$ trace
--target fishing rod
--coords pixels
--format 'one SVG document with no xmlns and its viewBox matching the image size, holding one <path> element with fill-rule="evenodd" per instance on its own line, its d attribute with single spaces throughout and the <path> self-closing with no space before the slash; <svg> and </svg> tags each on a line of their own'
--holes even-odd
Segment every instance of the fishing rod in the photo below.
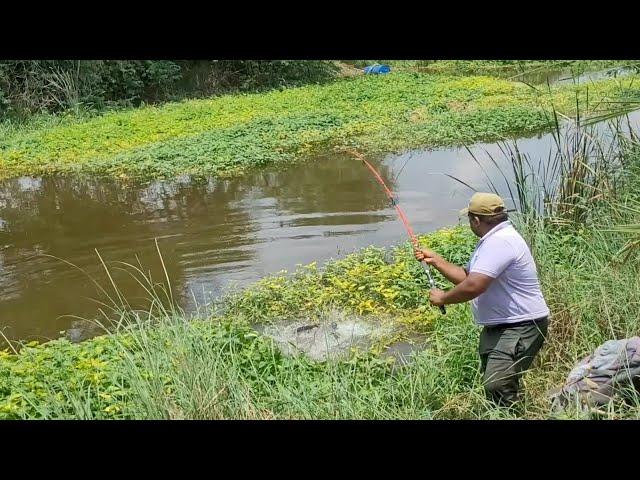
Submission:
<svg viewBox="0 0 640 480">
<path fill-rule="evenodd" d="M 383 188 L 397 212 L 415 248 L 419 248 L 418 240 L 405 214 L 399 205 L 396 197 L 393 192 L 389 189 L 379 173 L 364 157 L 364 156 L 355 150 L 349 149 L 349 152 L 364 163 L 366 167 L 370 170 L 378 182 Z M 421 262 L 421 264 L 428 277 L 431 288 L 436 288 L 435 282 L 430 272 L 430 266 L 425 262 Z M 444 306 L 439 306 L 440 309 L 443 314 L 446 314 L 446 310 Z"/>
</svg>

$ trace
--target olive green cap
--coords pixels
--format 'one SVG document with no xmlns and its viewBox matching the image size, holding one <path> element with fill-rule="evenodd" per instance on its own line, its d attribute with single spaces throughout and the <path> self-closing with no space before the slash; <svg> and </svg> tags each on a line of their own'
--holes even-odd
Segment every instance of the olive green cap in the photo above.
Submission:
<svg viewBox="0 0 640 480">
<path fill-rule="evenodd" d="M 491 193 L 477 192 L 471 198 L 468 207 L 461 210 L 460 215 L 466 215 L 470 213 L 478 215 L 494 215 L 505 211 L 505 204 L 502 198 L 495 194 Z"/>
</svg>

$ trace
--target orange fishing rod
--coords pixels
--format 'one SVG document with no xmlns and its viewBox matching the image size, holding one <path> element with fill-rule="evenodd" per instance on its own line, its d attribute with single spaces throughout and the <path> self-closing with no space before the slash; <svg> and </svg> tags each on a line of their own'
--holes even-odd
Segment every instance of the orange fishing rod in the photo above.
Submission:
<svg viewBox="0 0 640 480">
<path fill-rule="evenodd" d="M 414 248 L 419 248 L 418 240 L 405 214 L 399 205 L 396 197 L 393 192 L 389 189 L 379 173 L 364 157 L 364 156 L 355 150 L 349 149 L 348 151 L 364 163 L 366 167 L 370 170 L 378 182 L 383 188 L 391 203 L 395 208 L 410 238 Z M 431 287 L 437 288 L 430 272 L 430 266 L 425 262 L 421 262 L 425 271 L 427 274 Z M 440 306 L 441 313 L 445 314 L 446 310 L 444 306 Z"/>
</svg>

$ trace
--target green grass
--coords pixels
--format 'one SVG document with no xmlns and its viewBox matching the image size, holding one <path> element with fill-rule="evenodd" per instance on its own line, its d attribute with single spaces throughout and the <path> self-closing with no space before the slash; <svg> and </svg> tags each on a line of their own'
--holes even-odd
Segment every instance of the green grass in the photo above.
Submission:
<svg viewBox="0 0 640 480">
<path fill-rule="evenodd" d="M 3 388 L 10 386 L 12 392 L 4 396 L 0 409 L 3 418 L 162 419 L 267 419 L 434 418 L 450 393 L 465 392 L 475 384 L 475 366 L 471 347 L 476 336 L 467 328 L 460 331 L 454 348 L 442 339 L 412 365 L 394 373 L 390 364 L 371 354 L 361 353 L 347 361 L 314 363 L 302 357 L 284 357 L 269 343 L 243 324 L 236 322 L 211 322 L 189 323 L 179 319 L 164 319 L 162 327 L 139 330 L 130 336 L 106 337 L 76 345 L 58 341 L 45 347 L 26 348 L 12 360 L 2 359 Z M 6 379 L 7 370 L 15 376 L 10 383 Z"/>
<path fill-rule="evenodd" d="M 409 73 L 396 73 L 388 76 L 362 76 L 325 85 L 310 86 L 260 94 L 227 96 L 204 100 L 193 100 L 159 106 L 113 112 L 85 120 L 75 119 L 39 121 L 37 126 L 3 126 L 0 142 L 0 177 L 80 172 L 124 177 L 167 177 L 182 173 L 225 176 L 237 175 L 249 168 L 280 162 L 290 162 L 307 157 L 320 148 L 347 145 L 361 147 L 370 153 L 396 151 L 419 146 L 457 145 L 474 141 L 497 139 L 507 135 L 537 131 L 549 126 L 548 112 L 552 103 L 569 116 L 575 109 L 576 96 L 587 97 L 587 87 L 566 86 L 549 92 L 531 90 L 525 85 L 489 77 L 455 77 Z M 599 99 L 618 96 L 633 80 L 629 78 L 622 81 L 603 81 L 589 87 L 590 104 L 595 105 Z"/>
</svg>

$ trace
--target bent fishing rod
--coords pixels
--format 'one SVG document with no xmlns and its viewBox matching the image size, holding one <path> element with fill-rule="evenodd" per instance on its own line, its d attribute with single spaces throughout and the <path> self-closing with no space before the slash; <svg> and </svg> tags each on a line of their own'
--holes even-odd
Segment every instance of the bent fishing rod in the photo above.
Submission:
<svg viewBox="0 0 640 480">
<path fill-rule="evenodd" d="M 378 182 L 383 188 L 397 212 L 415 248 L 419 247 L 417 238 L 412 229 L 406 216 L 400 207 L 394 193 L 389 189 L 379 173 L 364 157 L 364 156 L 355 150 L 350 149 L 347 151 L 363 162 L 366 167 L 370 170 Z M 435 282 L 430 272 L 430 266 L 425 262 L 421 262 L 422 265 L 428 277 L 431 288 L 436 288 Z M 439 306 L 440 309 L 443 314 L 446 314 L 446 310 L 444 306 Z"/>
</svg>

